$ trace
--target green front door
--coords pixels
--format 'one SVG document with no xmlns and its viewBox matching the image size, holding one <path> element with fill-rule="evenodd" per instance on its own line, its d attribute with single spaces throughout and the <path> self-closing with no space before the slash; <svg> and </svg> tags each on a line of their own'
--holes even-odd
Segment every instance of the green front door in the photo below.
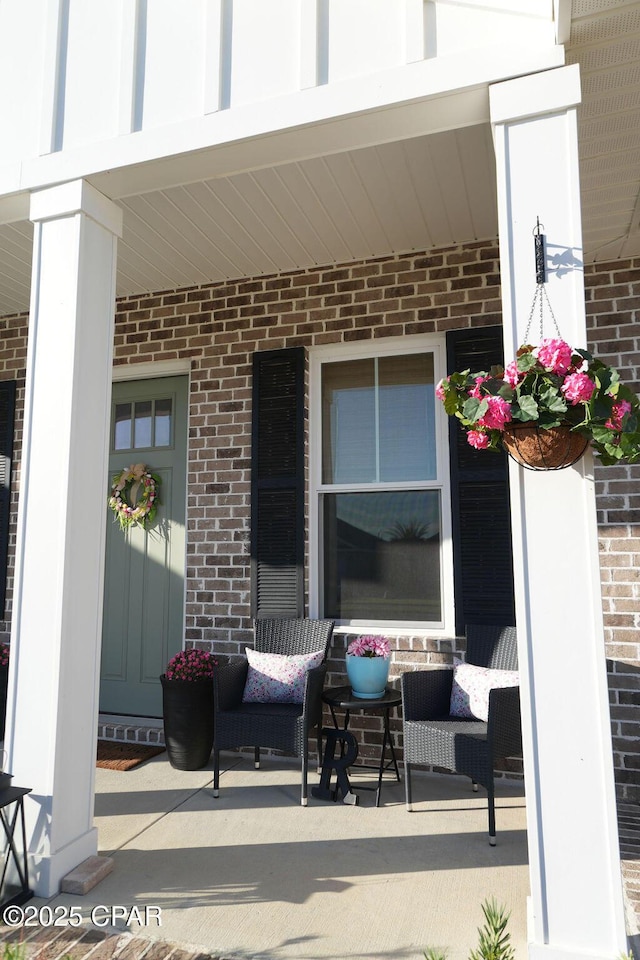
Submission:
<svg viewBox="0 0 640 960">
<path fill-rule="evenodd" d="M 136 525 L 123 532 L 109 509 L 107 530 L 100 705 L 100 712 L 143 717 L 160 717 L 162 713 L 162 695 L 159 680 L 169 657 L 182 648 L 184 627 L 185 536 L 188 377 L 170 377 L 113 384 L 109 487 L 113 477 L 132 464 L 142 463 L 161 478 L 159 489 L 160 502 L 154 522 L 145 530 Z"/>
</svg>

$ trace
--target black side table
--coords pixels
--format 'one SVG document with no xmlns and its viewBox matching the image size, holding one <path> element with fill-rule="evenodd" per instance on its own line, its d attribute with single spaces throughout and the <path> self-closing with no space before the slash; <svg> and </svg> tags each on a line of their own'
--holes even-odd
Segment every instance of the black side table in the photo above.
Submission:
<svg viewBox="0 0 640 960">
<path fill-rule="evenodd" d="M 363 763 L 361 766 L 378 770 L 378 782 L 376 790 L 376 807 L 380 806 L 380 797 L 384 770 L 394 767 L 397 781 L 401 779 L 395 752 L 390 732 L 389 720 L 390 710 L 401 704 L 401 693 L 387 687 L 383 696 L 375 699 L 367 699 L 354 697 L 350 684 L 337 687 L 329 688 L 323 692 L 322 700 L 329 706 L 335 727 L 339 728 L 335 709 L 345 710 L 345 715 L 343 729 L 348 730 L 351 711 L 360 710 L 366 712 L 381 711 L 383 715 L 384 731 L 380 755 L 380 762 L 378 766 Z M 390 752 L 390 759 L 386 760 L 387 746 Z M 353 789 L 374 789 L 361 787 Z"/>
<path fill-rule="evenodd" d="M 4 834 L 3 859 L 2 872 L 0 878 L 0 910 L 11 905 L 21 905 L 33 897 L 33 891 L 29 888 L 26 831 L 23 798 L 31 792 L 31 788 L 11 786 L 0 792 L 0 821 Z M 20 821 L 22 850 L 17 849 L 15 835 L 19 817 Z M 9 868 L 12 863 L 16 877 L 11 875 Z"/>
</svg>

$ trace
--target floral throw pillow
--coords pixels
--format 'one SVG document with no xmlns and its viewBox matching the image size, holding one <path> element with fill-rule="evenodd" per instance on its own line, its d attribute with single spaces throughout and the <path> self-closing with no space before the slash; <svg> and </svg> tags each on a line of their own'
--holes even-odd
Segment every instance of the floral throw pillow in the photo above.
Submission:
<svg viewBox="0 0 640 960">
<path fill-rule="evenodd" d="M 454 671 L 450 707 L 450 716 L 464 718 L 470 718 L 488 721 L 489 693 L 491 689 L 518 686 L 519 682 L 518 671 L 492 669 L 464 663 L 458 659 L 454 659 Z"/>
<path fill-rule="evenodd" d="M 320 665 L 325 657 L 323 649 L 310 654 L 288 656 L 256 651 L 250 648 L 245 648 L 248 661 L 248 671 L 243 696 L 243 702 L 248 703 L 303 703 L 307 671 Z"/>
</svg>

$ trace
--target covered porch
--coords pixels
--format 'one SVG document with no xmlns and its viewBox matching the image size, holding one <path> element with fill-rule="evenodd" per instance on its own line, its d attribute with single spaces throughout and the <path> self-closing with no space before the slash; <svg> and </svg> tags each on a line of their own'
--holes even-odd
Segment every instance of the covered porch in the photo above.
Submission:
<svg viewBox="0 0 640 960">
<path fill-rule="evenodd" d="M 100 930 L 128 932 L 157 941 L 150 954 L 158 959 L 172 944 L 232 960 L 418 960 L 428 946 L 446 947 L 451 960 L 465 960 L 477 941 L 477 928 L 483 923 L 481 901 L 493 897 L 511 913 L 509 925 L 517 960 L 526 958 L 526 901 L 529 891 L 525 804 L 522 783 L 502 780 L 497 789 L 498 843 L 493 849 L 486 843 L 486 800 L 464 778 L 434 775 L 414 776 L 414 813 L 405 811 L 403 786 L 390 777 L 384 781 L 380 807 L 375 808 L 375 793 L 360 791 L 360 806 L 310 799 L 308 808 L 300 807 L 297 765 L 273 757 L 254 770 L 251 756 L 236 758 L 226 753 L 219 800 L 212 797 L 211 771 L 174 771 L 163 754 L 130 771 L 96 770 L 96 817 L 100 854 L 114 858 L 114 871 L 84 896 L 63 895 L 31 901 L 35 905 L 75 907 Z M 112 905 L 133 908 L 160 907 L 162 926 L 158 926 L 150 910 L 147 924 L 126 926 L 121 914 L 110 924 Z M 83 931 L 70 930 L 46 950 L 81 958 L 83 948 L 72 943 Z M 366 771 L 351 776 L 353 786 L 372 786 L 374 774 Z M 61 931 L 40 931 L 40 947 Z M 111 942 L 110 950 L 124 949 L 127 940 Z"/>
<path fill-rule="evenodd" d="M 407 3 L 402 62 L 372 83 L 369 75 L 324 83 L 318 18 L 301 17 L 301 39 L 317 59 L 301 60 L 300 87 L 258 103 L 229 103 L 230 64 L 207 64 L 207 115 L 85 142 L 79 102 L 51 109 L 51 151 L 22 162 L 3 209 L 5 242 L 13 257 L 5 303 L 30 314 L 11 626 L 13 643 L 8 736 L 10 763 L 17 780 L 35 787 L 27 809 L 38 894 L 54 897 L 61 877 L 99 846 L 127 862 L 139 835 L 166 857 L 168 831 L 155 848 L 152 821 L 166 819 L 164 789 L 127 790 L 122 818 L 138 796 L 146 822 L 112 834 L 105 847 L 93 809 L 105 543 L 103 484 L 108 473 L 112 380 L 180 376 L 189 384 L 185 548 L 180 571 L 185 577 L 184 639 L 228 653 L 243 648 L 255 610 L 250 595 L 250 354 L 286 348 L 353 350 L 354 343 L 393 344 L 388 350 L 444 348 L 448 330 L 503 325 L 504 354 L 513 355 L 523 333 L 533 290 L 531 233 L 539 215 L 551 239 L 552 293 L 568 341 L 586 340 L 577 111 L 581 96 L 578 66 L 565 66 L 566 21 L 559 23 L 554 43 L 543 23 L 539 49 L 507 40 L 499 49 L 420 59 L 413 40 L 431 5 Z M 518 821 L 509 869 L 517 867 L 519 924 L 530 884 L 527 929 L 531 957 L 610 956 L 625 949 L 595 518 L 595 484 L 589 457 L 580 467 L 544 481 L 510 466 L 514 565 L 524 718 L 527 829 Z M 456 631 L 445 428 L 440 420 L 438 480 L 444 493 L 442 615 L 407 641 L 415 658 L 403 660 L 405 638 L 415 625 L 392 625 L 399 669 L 440 663 Z M 411 877 L 411 917 L 419 919 L 418 875 L 426 882 L 423 900 L 444 905 L 437 882 L 443 847 L 465 852 L 468 828 L 453 817 L 444 822 L 420 869 L 405 870 L 387 838 L 373 847 L 380 864 L 362 870 L 362 877 Z M 235 805 L 202 826 L 203 844 L 240 819 L 225 845 L 232 864 L 238 835 L 257 826 L 265 795 L 255 799 L 239 779 Z M 305 874 L 315 841 L 302 834 L 302 847 L 290 851 L 307 883 L 305 904 L 345 881 L 329 868 Z M 234 880 L 240 897 L 294 903 L 290 887 L 267 897 L 249 878 L 252 850 L 245 850 Z M 320 608 L 317 526 L 304 542 L 310 572 L 303 604 L 313 617 Z M 188 831 L 198 807 L 210 802 L 196 781 L 192 797 L 175 796 L 167 816 Z M 130 74 L 121 78 L 119 119 L 141 120 L 124 81 L 134 76 L 136 24 L 126 21 Z M 618 242 L 611 218 L 601 235 L 594 215 L 588 236 L 592 251 Z M 549 529 L 574 531 L 568 550 L 549 550 Z M 413 819 L 394 807 L 390 836 L 403 848 L 395 832 Z M 196 853 L 196 874 L 206 892 L 209 860 Z M 351 871 L 346 882 L 363 917 L 362 890 Z M 130 859 L 140 895 L 148 866 Z M 456 868 L 445 923 L 456 916 Z M 91 490 L 80 525 L 72 507 Z M 483 875 L 487 848 L 468 866 Z M 339 857 L 328 833 L 322 856 Z M 328 807 L 321 818 L 335 828 L 335 809 Z M 400 957 L 413 947 L 396 943 L 388 948 Z M 194 897 L 194 876 L 179 886 Z M 214 6 L 224 21 L 233 4 Z M 614 252 L 635 250 L 633 236 Z M 31 723 L 36 711 L 44 711 L 42 727 Z M 353 822 L 340 810 L 347 835 Z M 305 491 L 313 524 L 312 491 Z M 415 288 L 402 283 L 411 269 Z M 113 878 L 113 897 L 124 890 Z M 187 934 L 176 918 L 176 937 Z"/>
</svg>

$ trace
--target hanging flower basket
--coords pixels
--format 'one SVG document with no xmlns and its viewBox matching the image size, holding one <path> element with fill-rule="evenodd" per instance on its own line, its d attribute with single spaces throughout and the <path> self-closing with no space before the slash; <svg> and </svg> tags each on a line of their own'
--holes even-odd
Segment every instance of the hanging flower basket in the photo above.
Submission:
<svg viewBox="0 0 640 960">
<path fill-rule="evenodd" d="M 509 423 L 504 428 L 502 443 L 510 457 L 528 469 L 535 470 L 556 470 L 565 468 L 577 462 L 584 454 L 589 442 L 588 437 L 572 431 L 570 426 L 562 425 L 544 430 L 535 425 L 524 423 L 519 424 Z"/>
<path fill-rule="evenodd" d="M 519 348 L 516 358 L 505 367 L 493 366 L 490 370 L 473 373 L 469 370 L 453 373 L 436 386 L 436 395 L 443 403 L 447 414 L 457 417 L 467 436 L 468 443 L 479 450 L 498 450 L 503 447 L 511 457 L 526 467 L 539 470 L 557 470 L 570 466 L 582 456 L 590 442 L 601 464 L 606 465 L 640 462 L 640 402 L 630 388 L 621 382 L 618 372 L 595 358 L 585 350 L 573 348 L 559 339 L 542 339 L 538 346 L 526 344 Z"/>
</svg>

